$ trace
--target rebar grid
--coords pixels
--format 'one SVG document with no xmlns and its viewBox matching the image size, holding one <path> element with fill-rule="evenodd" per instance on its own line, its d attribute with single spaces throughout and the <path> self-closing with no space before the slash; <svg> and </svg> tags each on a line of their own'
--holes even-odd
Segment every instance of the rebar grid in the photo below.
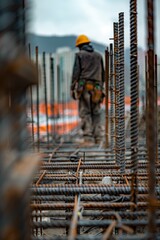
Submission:
<svg viewBox="0 0 160 240">
<path fill-rule="evenodd" d="M 86 239 L 149 239 L 160 239 L 160 233 L 159 211 L 155 212 L 155 208 L 159 208 L 160 191 L 158 185 L 160 182 L 160 176 L 158 158 L 158 148 L 146 148 L 143 143 L 138 145 L 138 90 L 137 45 L 137 1 L 130 1 L 130 61 L 131 69 L 130 73 L 131 87 L 131 146 L 125 146 L 124 95 L 124 17 L 123 13 L 119 13 L 119 23 L 114 23 L 114 53 L 112 50 L 112 45 L 110 45 L 110 57 L 107 61 L 107 66 L 110 59 L 110 72 L 108 72 L 110 81 L 111 115 L 111 122 L 110 126 L 111 134 L 111 139 L 110 149 L 97 146 L 86 148 L 81 147 L 70 138 L 66 141 L 53 143 L 38 143 L 43 155 L 43 160 L 40 171 L 35 175 L 32 185 L 30 189 L 32 194 L 31 198 L 32 226 L 33 239 L 65 239 L 69 240 Z M 157 150 L 157 155 L 155 154 L 157 162 L 151 164 L 151 153 L 147 154 L 151 150 Z M 155 82 L 145 84 L 151 88 L 149 93 L 153 96 L 153 88 L 156 95 Z M 148 186 L 148 169 L 152 168 L 153 180 L 149 180 L 149 189 Z M 153 75 L 153 68 L 147 75 L 148 79 Z M 151 125 L 147 124 L 147 133 L 150 134 Z M 148 5 L 151 14 L 154 6 Z M 151 61 L 148 57 L 148 70 L 151 65 Z M 153 50 L 149 52 L 152 60 L 153 54 Z M 113 72 L 113 54 L 114 56 L 114 75 Z M 150 33 L 153 31 L 152 26 L 150 26 Z M 147 107 L 151 100 L 147 100 Z M 148 208 L 150 214 L 148 222 Z M 152 114 L 149 108 L 148 113 Z M 154 97 L 154 106 L 156 107 Z"/>
<path fill-rule="evenodd" d="M 47 143 L 40 142 L 39 127 L 39 88 L 37 84 L 37 150 L 42 153 L 42 163 L 40 169 L 34 176 L 31 186 L 30 182 L 38 164 L 38 158 L 28 154 L 26 123 L 25 109 L 26 105 L 26 87 L 36 83 L 34 71 L 30 62 L 26 61 L 18 45 L 23 45 L 25 41 L 25 1 L 0 1 L 0 12 L 9 10 L 8 21 L 0 25 L 0 50 L 5 41 L 10 39 L 10 35 L 3 37 L 7 31 L 12 31 L 15 59 L 8 59 L 0 54 L 0 71 L 2 82 L 0 90 L 0 111 L 1 121 L 0 128 L 1 132 L 0 145 L 0 174 L 1 198 L 0 209 L 1 213 L 0 234 L 0 239 L 4 240 L 17 239 L 29 240 L 56 239 L 78 240 L 87 239 L 103 240 L 110 239 L 160 239 L 160 214 L 159 207 L 160 191 L 159 187 L 160 177 L 157 141 L 157 121 L 156 117 L 157 103 L 157 84 L 155 64 L 156 59 L 154 53 L 154 0 L 147 0 L 148 18 L 148 53 L 147 94 L 147 148 L 138 146 L 138 94 L 137 59 L 137 36 L 136 1 L 130 1 L 131 51 L 131 148 L 125 150 L 124 127 L 124 91 L 124 59 L 123 46 L 124 42 L 123 23 L 123 13 L 119 13 L 119 31 L 118 23 L 114 23 L 114 56 L 115 80 L 113 84 L 112 47 L 110 47 L 111 55 L 110 75 L 111 87 L 115 93 L 111 96 L 112 106 L 115 104 L 115 125 L 115 149 L 113 141 L 109 150 L 98 145 L 91 148 L 81 148 L 73 141 L 58 141 L 54 144 L 49 142 L 49 130 L 47 126 Z M 20 57 L 21 75 L 15 70 L 3 76 L 3 62 L 15 61 Z M 30 203 L 32 230 L 32 238 L 30 233 L 28 201 L 29 189 L 31 194 Z M 46 82 L 45 55 L 43 53 L 44 73 L 43 77 Z M 36 62 L 38 75 L 38 46 L 36 52 Z M 47 94 L 45 85 L 45 106 L 47 110 Z M 51 75 L 53 75 L 53 61 L 51 61 Z M 7 82 L 13 80 L 14 85 Z M 10 45 L 5 43 L 8 49 Z M 18 26 L 22 27 L 17 31 Z M 113 104 L 113 97 L 116 98 Z"/>
<path fill-rule="evenodd" d="M 55 233 L 57 232 L 62 233 L 62 239 L 68 238 L 68 234 L 70 231 L 70 239 L 76 239 L 80 238 L 85 239 L 89 236 L 95 239 L 102 239 L 108 231 L 110 232 L 110 236 L 115 236 L 118 240 L 120 237 L 120 233 L 133 233 L 133 228 L 135 232 L 135 239 L 141 239 L 140 236 L 145 239 L 147 225 L 148 193 L 147 178 L 146 151 L 143 149 L 140 155 L 140 158 L 145 155 L 144 159 L 139 162 L 140 166 L 137 172 L 137 178 L 140 182 L 137 191 L 137 205 L 136 212 L 131 210 L 136 207 L 132 201 L 132 190 L 130 186 L 132 179 L 130 172 L 126 172 L 126 176 L 122 176 L 120 172 L 115 172 L 111 167 L 115 168 L 115 159 L 107 160 L 107 155 L 110 150 L 101 149 L 101 151 L 95 147 L 92 150 L 93 155 L 91 156 L 91 148 L 80 149 L 74 149 L 71 144 L 63 143 L 53 151 L 45 148 L 43 152 L 46 152 L 43 166 L 52 165 L 53 172 L 44 168 L 46 172 L 39 185 L 32 184 L 31 190 L 32 194 L 31 202 L 32 216 L 34 221 L 33 225 L 33 229 L 39 229 L 39 231 L 34 231 L 34 239 L 48 238 L 46 234 L 50 231 L 53 233 L 52 238 L 61 237 Z M 106 230 L 117 220 L 115 216 L 116 213 L 121 215 L 120 225 L 126 226 L 121 229 L 117 222 L 113 229 L 118 229 L 113 231 Z M 72 160 L 72 154 L 79 153 L 79 160 L 73 164 L 70 164 Z M 105 176 L 111 176 L 112 184 L 104 184 L 103 180 Z M 98 160 L 99 154 L 103 159 L 102 170 L 97 169 L 100 163 Z M 75 204 L 75 197 L 78 193 L 81 195 L 79 205 Z M 60 161 L 60 157 L 64 157 L 60 170 L 56 167 Z M 43 228 L 42 233 L 45 235 L 40 237 L 40 229 Z M 158 188 L 156 190 L 159 199 L 160 192 Z M 94 155 L 94 160 L 91 165 L 89 163 Z M 156 222 L 158 229 L 160 226 L 160 222 Z M 159 180 L 159 173 L 157 167 L 157 177 Z M 85 155 L 78 152 L 85 151 Z M 127 161 L 131 163 L 130 157 Z M 87 159 L 87 154 L 91 157 Z M 87 164 L 89 168 L 84 168 Z M 91 167 L 94 161 L 94 167 Z M 74 211 L 74 220 L 72 219 Z M 67 168 L 63 168 L 65 164 Z M 128 169 L 132 169 L 130 165 Z M 98 175 L 98 179 L 94 178 Z M 48 180 L 47 184 L 44 180 Z M 78 184 L 80 180 L 82 184 Z M 95 157 L 94 150 L 96 154 L 96 159 Z M 81 181 L 80 178 L 80 171 L 81 173 Z M 70 228 L 72 225 L 72 232 Z M 79 210 L 73 211 L 78 208 Z M 47 176 L 50 176 L 49 180 Z"/>
</svg>

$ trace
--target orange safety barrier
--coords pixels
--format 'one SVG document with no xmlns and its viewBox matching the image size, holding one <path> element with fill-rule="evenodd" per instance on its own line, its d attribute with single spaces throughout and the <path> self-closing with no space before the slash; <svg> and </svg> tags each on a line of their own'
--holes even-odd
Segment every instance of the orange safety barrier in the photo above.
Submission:
<svg viewBox="0 0 160 240">
<path fill-rule="evenodd" d="M 59 135 L 62 135 L 68 133 L 78 126 L 79 122 L 78 113 L 78 102 L 76 101 L 69 101 L 71 102 L 63 103 L 55 103 L 54 105 L 50 104 L 47 105 L 48 116 L 49 120 L 48 125 L 49 133 L 55 133 Z M 39 121 L 39 128 L 40 134 L 46 134 L 47 130 L 47 125 L 45 117 L 46 113 L 46 107 L 45 103 L 40 103 L 39 106 L 39 112 L 40 118 L 44 116 L 43 121 Z M 131 100 L 130 96 L 126 96 L 125 99 L 125 105 L 126 111 L 129 111 L 131 102 Z M 33 125 L 34 125 L 34 132 L 36 135 L 37 131 L 37 122 L 35 121 Z M 36 117 L 36 105 L 33 106 L 34 111 L 33 114 L 35 119 Z M 31 132 L 32 129 L 32 123 L 28 124 L 28 127 Z M 105 99 L 102 104 L 104 110 L 105 106 Z M 141 106 L 143 102 L 139 101 L 138 105 Z M 158 100 L 158 105 L 160 105 L 160 97 Z M 110 110 L 110 101 L 108 104 Z"/>
</svg>

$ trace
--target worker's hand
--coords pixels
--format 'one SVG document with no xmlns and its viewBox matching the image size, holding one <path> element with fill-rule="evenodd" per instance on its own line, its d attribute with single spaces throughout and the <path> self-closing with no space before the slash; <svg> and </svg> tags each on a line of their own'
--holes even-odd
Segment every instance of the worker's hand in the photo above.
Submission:
<svg viewBox="0 0 160 240">
<path fill-rule="evenodd" d="M 71 90 L 70 95 L 71 93 L 71 97 L 75 100 L 76 100 L 76 95 L 75 90 Z"/>
<path fill-rule="evenodd" d="M 77 85 L 78 81 L 76 79 L 73 83 L 72 81 L 71 87 L 71 91 L 74 91 Z"/>
</svg>

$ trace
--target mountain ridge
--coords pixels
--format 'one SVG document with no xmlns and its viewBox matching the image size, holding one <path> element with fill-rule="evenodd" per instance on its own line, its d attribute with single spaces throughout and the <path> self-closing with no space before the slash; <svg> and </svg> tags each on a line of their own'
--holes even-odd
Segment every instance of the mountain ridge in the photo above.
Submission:
<svg viewBox="0 0 160 240">
<path fill-rule="evenodd" d="M 68 47 L 73 50 L 75 49 L 75 43 L 77 36 L 75 35 L 67 35 L 61 36 L 53 35 L 49 36 L 41 35 L 37 35 L 32 33 L 28 33 L 27 36 L 27 44 L 30 44 L 31 46 L 32 53 L 33 53 L 36 46 L 38 46 L 39 53 L 45 52 L 48 53 L 55 53 L 58 48 L 64 47 Z M 95 49 L 96 50 L 100 52 L 104 53 L 105 50 L 107 46 L 106 46 L 103 44 L 93 41 L 92 40 L 92 44 Z"/>
</svg>

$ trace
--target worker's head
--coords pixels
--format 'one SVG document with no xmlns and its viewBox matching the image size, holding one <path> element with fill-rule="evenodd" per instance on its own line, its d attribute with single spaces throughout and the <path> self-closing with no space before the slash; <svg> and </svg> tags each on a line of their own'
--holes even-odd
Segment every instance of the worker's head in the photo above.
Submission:
<svg viewBox="0 0 160 240">
<path fill-rule="evenodd" d="M 85 35 L 79 35 L 76 40 L 76 42 L 75 46 L 78 47 L 79 47 L 84 44 L 89 44 L 90 42 L 89 38 Z"/>
</svg>

